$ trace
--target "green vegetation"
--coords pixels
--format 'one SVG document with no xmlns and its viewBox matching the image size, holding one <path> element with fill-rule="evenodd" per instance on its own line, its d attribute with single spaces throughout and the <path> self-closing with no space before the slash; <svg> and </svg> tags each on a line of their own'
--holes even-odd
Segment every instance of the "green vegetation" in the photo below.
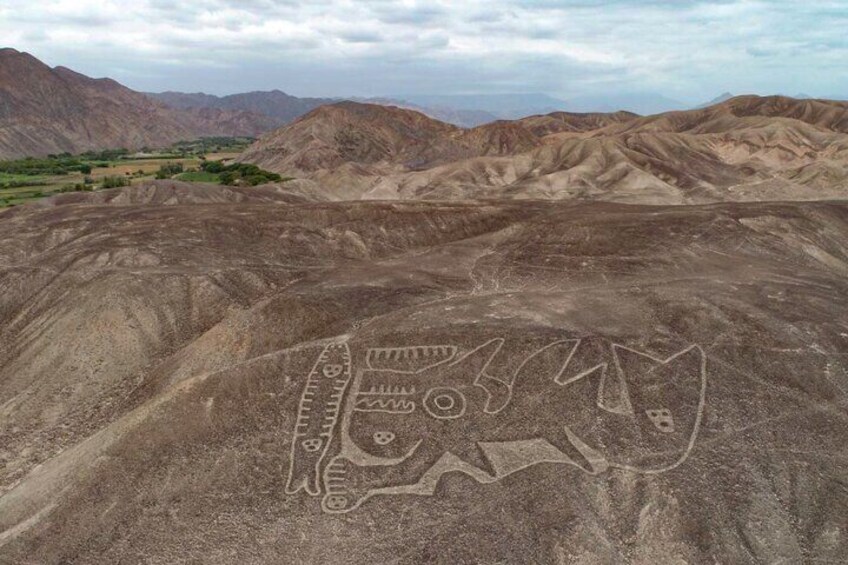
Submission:
<svg viewBox="0 0 848 565">
<path fill-rule="evenodd" d="M 125 149 L 111 149 L 113 150 L 93 151 L 85 152 L 80 155 L 81 158 L 88 161 L 93 161 L 106 162 L 124 159 L 129 155 L 129 150 Z"/>
<path fill-rule="evenodd" d="M 56 192 L 62 193 L 73 192 L 92 191 L 94 186 L 90 184 L 80 183 L 75 184 L 68 184 L 61 187 Z"/>
<path fill-rule="evenodd" d="M 256 186 L 262 184 L 273 182 L 280 182 L 284 179 L 278 174 L 263 170 L 256 165 L 240 163 L 235 163 L 230 165 L 226 165 L 220 161 L 207 161 L 200 164 L 201 168 L 204 172 L 217 175 L 221 184 L 232 186 Z"/>
<path fill-rule="evenodd" d="M 125 176 L 120 176 L 117 175 L 113 176 L 107 176 L 102 179 L 101 187 L 105 189 L 122 187 L 129 186 L 132 182 Z"/>
<path fill-rule="evenodd" d="M 195 182 L 220 184 L 220 178 L 219 174 L 203 171 L 204 170 L 198 171 L 193 170 L 185 172 L 174 177 L 177 180 L 188 182 Z"/>
<path fill-rule="evenodd" d="M 0 173 L 0 189 L 7 189 L 37 186 L 47 186 L 49 183 L 41 177 L 22 175 L 12 175 Z"/>
<path fill-rule="evenodd" d="M 23 175 L 27 176 L 46 175 L 63 175 L 73 172 L 80 172 L 84 174 L 91 173 L 92 166 L 85 162 L 78 157 L 74 157 L 67 154 L 56 156 L 50 156 L 46 158 L 27 158 L 18 160 L 6 161 L 0 161 L 0 173 L 4 173 L 10 175 Z"/>
<path fill-rule="evenodd" d="M 191 157 L 203 158 L 207 153 L 214 152 L 236 153 L 243 151 L 254 139 L 245 137 L 210 137 L 192 141 L 179 142 L 170 147 L 159 150 L 144 149 L 136 154 L 132 154 L 126 149 L 118 149 L 86 152 L 75 156 L 68 153 L 52 154 L 42 158 L 29 157 L 14 160 L 0 161 L 0 182 L 27 182 L 27 178 L 3 178 L 8 177 L 56 176 L 74 173 L 91 174 L 94 169 L 112 167 L 122 162 L 170 159 L 179 160 Z M 171 174 L 176 174 L 183 171 L 178 171 Z"/>
<path fill-rule="evenodd" d="M 184 172 L 184 166 L 182 163 L 172 162 L 167 162 L 161 165 L 155 176 L 156 179 L 167 179 L 171 178 L 175 175 Z"/>
<path fill-rule="evenodd" d="M 254 142 L 255 138 L 245 137 L 205 137 L 192 141 L 186 141 L 175 143 L 171 148 L 172 151 L 184 155 L 204 155 L 209 153 L 230 152 L 241 152 Z"/>
<path fill-rule="evenodd" d="M 187 182 L 199 182 L 249 186 L 270 182 L 279 182 L 286 179 L 252 165 L 227 164 L 249 145 L 254 139 L 242 137 L 211 137 L 177 143 L 170 147 L 158 149 L 144 148 L 139 152 L 132 153 L 126 149 L 91 151 L 76 155 L 65 153 L 36 158 L 32 157 L 14 160 L 0 161 L 0 208 L 17 205 L 28 200 L 61 193 L 127 186 L 134 179 L 173 178 Z"/>
</svg>

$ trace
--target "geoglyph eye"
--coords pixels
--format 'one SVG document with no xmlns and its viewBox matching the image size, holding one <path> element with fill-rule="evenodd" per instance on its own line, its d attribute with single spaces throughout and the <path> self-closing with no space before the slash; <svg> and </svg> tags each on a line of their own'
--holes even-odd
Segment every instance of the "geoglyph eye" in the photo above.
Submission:
<svg viewBox="0 0 848 565">
<path fill-rule="evenodd" d="M 465 396 L 459 391 L 451 387 L 434 387 L 428 391 L 423 400 L 423 406 L 430 416 L 439 419 L 452 419 L 460 417 L 465 413 L 466 405 Z"/>
<path fill-rule="evenodd" d="M 392 442 L 396 437 L 394 433 L 386 431 L 378 431 L 373 434 L 373 438 L 374 442 L 378 445 L 386 445 Z"/>
</svg>

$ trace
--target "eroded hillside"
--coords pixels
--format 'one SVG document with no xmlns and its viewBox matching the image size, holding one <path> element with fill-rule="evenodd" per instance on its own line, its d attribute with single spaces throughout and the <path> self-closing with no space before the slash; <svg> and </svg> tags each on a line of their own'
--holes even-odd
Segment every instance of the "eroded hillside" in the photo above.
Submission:
<svg viewBox="0 0 848 565">
<path fill-rule="evenodd" d="M 708 108 L 643 117 L 623 112 L 612 114 L 570 114 L 561 112 L 508 122 L 502 121 L 463 131 L 411 111 L 349 103 L 324 107 L 261 139 L 243 155 L 242 159 L 332 190 L 338 199 L 464 199 L 469 198 L 582 199 L 640 203 L 695 203 L 760 200 L 810 200 L 845 197 L 848 180 L 848 104 L 843 102 L 752 96 L 734 98 Z M 398 125 L 409 122 L 417 124 L 411 129 Z"/>
</svg>

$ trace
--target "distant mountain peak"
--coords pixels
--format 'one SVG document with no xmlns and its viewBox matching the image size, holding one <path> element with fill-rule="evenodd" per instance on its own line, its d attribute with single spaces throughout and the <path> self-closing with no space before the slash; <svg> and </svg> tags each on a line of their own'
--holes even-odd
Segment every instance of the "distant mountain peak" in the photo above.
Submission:
<svg viewBox="0 0 848 565">
<path fill-rule="evenodd" d="M 695 106 L 696 109 L 704 108 L 718 104 L 722 103 L 735 97 L 736 95 L 728 91 L 726 91 L 718 96 L 702 104 Z"/>
</svg>

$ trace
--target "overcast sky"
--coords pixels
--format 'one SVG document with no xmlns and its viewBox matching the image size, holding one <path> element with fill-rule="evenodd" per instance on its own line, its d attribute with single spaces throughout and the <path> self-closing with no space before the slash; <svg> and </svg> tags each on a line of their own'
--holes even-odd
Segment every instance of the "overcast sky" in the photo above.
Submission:
<svg viewBox="0 0 848 565">
<path fill-rule="evenodd" d="M 543 92 L 563 98 L 612 91 L 656 91 L 684 101 L 705 101 L 723 92 L 848 95 L 848 1 L 778 0 L 602 0 L 458 0 L 454 1 L 380 0 L 130 0 L 1 0 L 0 5 L 0 43 L 34 54 L 51 65 L 63 65 L 93 76 L 110 76 L 137 90 L 203 91 L 218 94 L 278 88 L 299 96 L 364 95 L 419 93 Z"/>
</svg>

